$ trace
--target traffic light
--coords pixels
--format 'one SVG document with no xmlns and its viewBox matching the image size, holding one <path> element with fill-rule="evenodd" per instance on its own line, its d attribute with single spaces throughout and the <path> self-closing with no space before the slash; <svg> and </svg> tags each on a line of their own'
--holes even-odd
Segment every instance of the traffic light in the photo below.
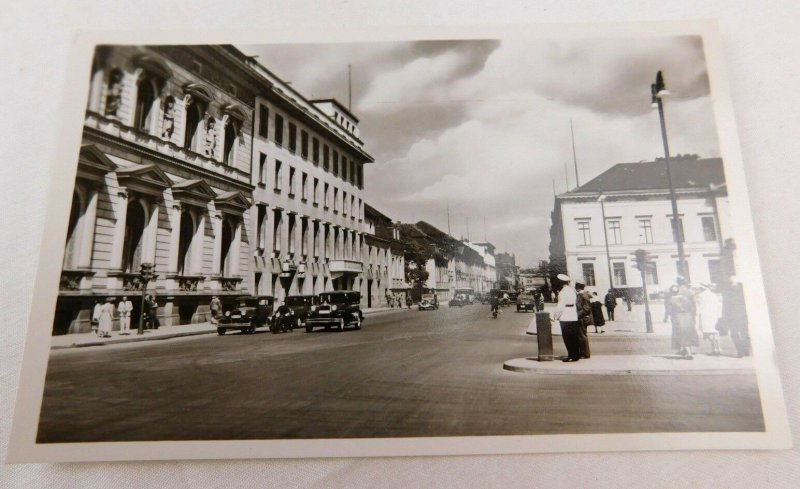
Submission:
<svg viewBox="0 0 800 489">
<path fill-rule="evenodd" d="M 642 249 L 637 249 L 633 254 L 635 258 L 636 262 L 636 268 L 641 271 L 645 271 L 651 259 L 651 255 L 647 251 Z"/>
</svg>

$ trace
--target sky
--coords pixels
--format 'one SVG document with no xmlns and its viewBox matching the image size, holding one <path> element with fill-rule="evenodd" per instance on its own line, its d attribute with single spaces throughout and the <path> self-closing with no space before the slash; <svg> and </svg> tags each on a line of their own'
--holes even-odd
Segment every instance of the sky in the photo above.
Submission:
<svg viewBox="0 0 800 489">
<path fill-rule="evenodd" d="M 720 156 L 702 43 L 699 37 L 617 38 L 613 39 L 424 41 L 387 43 L 301 44 L 239 46 L 246 54 L 258 55 L 258 61 L 309 99 L 333 97 L 348 105 L 348 64 L 352 74 L 351 110 L 360 120 L 359 127 L 366 151 L 376 160 L 365 168 L 365 201 L 396 221 L 409 222 L 424 220 L 447 232 L 449 225 L 452 236 L 492 242 L 499 250 L 516 254 L 517 265 L 533 265 L 548 257 L 549 230 L 554 191 L 560 193 L 576 187 L 575 160 L 581 185 L 617 163 L 647 161 L 664 155 L 657 111 L 651 108 L 650 87 L 660 69 L 671 94 L 664 104 L 671 155 L 691 153 L 706 157 Z M 571 140 L 570 122 L 574 130 L 575 156 Z"/>
</svg>

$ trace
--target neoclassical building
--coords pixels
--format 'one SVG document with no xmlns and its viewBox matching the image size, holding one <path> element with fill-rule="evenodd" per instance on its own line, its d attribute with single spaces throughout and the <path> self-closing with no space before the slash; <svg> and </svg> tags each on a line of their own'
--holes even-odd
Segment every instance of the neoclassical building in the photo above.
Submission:
<svg viewBox="0 0 800 489">
<path fill-rule="evenodd" d="M 391 296 L 404 301 L 408 290 L 405 280 L 405 271 L 404 248 L 400 240 L 400 231 L 398 226 L 387 216 L 368 205 L 364 205 L 365 219 L 364 248 L 363 252 L 365 263 L 364 277 L 365 283 L 365 302 L 367 307 L 383 307 L 388 305 L 387 297 Z"/>
<path fill-rule="evenodd" d="M 239 295 L 251 291 L 251 248 L 255 235 L 251 213 L 253 189 L 251 174 L 253 109 L 266 88 L 256 73 L 241 60 L 237 49 L 227 46 L 192 46 L 170 47 L 102 46 L 95 53 L 71 208 L 53 334 L 89 331 L 93 302 L 110 297 L 132 296 L 137 319 L 141 289 L 138 272 L 142 263 L 154 263 L 158 278 L 147 287 L 156 294 L 161 324 L 174 325 L 207 320 L 210 295 Z"/>
</svg>

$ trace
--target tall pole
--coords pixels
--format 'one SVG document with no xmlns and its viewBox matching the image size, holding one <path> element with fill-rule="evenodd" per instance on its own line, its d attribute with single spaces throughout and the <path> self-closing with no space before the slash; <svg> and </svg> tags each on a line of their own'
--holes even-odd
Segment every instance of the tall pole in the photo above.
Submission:
<svg viewBox="0 0 800 489">
<path fill-rule="evenodd" d="M 610 258 L 610 253 L 607 232 L 606 219 L 604 207 L 604 201 L 606 196 L 601 194 L 598 198 L 600 202 L 601 206 L 602 223 L 604 234 L 605 247 L 606 253 L 609 284 L 609 289 L 613 288 L 612 270 Z"/>
<path fill-rule="evenodd" d="M 564 162 L 565 176 L 565 180 L 566 190 L 564 191 L 569 191 L 568 173 L 568 167 L 566 161 Z"/>
<path fill-rule="evenodd" d="M 348 110 L 352 110 L 351 103 L 352 105 L 352 99 L 351 68 L 351 64 L 348 64 Z"/>
<path fill-rule="evenodd" d="M 448 235 L 451 236 L 450 221 L 449 205 L 449 201 L 447 201 L 447 217 L 448 231 Z"/>
<path fill-rule="evenodd" d="M 657 105 L 659 116 L 665 159 L 665 167 L 668 180 L 673 218 L 678 253 L 679 265 L 679 273 L 688 279 L 687 275 L 688 269 L 685 257 L 685 253 L 683 244 L 684 236 L 677 204 L 677 200 L 671 174 L 670 158 L 663 105 L 663 96 L 670 94 L 665 87 L 661 71 L 658 71 L 656 79 L 656 83 L 651 86 L 653 100 Z"/>
<path fill-rule="evenodd" d="M 555 183 L 555 179 L 552 179 L 553 195 L 555 198 L 557 194 L 556 193 Z"/>
<path fill-rule="evenodd" d="M 578 170 L 577 160 L 576 155 L 574 135 L 573 124 L 572 119 L 570 119 L 570 123 L 571 137 L 572 143 L 573 157 L 575 172 L 576 183 L 576 187 L 580 187 L 579 181 Z"/>
<path fill-rule="evenodd" d="M 467 215 L 466 220 L 466 235 L 468 242 L 469 240 L 469 219 Z"/>
</svg>

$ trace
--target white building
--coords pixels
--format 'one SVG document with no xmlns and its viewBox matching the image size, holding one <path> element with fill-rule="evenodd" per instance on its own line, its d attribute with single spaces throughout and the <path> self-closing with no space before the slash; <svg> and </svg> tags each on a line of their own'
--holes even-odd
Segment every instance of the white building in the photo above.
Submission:
<svg viewBox="0 0 800 489">
<path fill-rule="evenodd" d="M 482 269 L 478 287 L 474 290 L 478 293 L 486 294 L 495 286 L 497 274 L 496 269 L 494 253 L 495 249 L 494 245 L 488 242 L 477 243 L 465 242 L 468 246 L 480 254 L 484 264 Z"/>
<path fill-rule="evenodd" d="M 649 294 L 660 292 L 676 282 L 679 271 L 677 243 L 677 226 L 683 229 L 683 242 L 688 269 L 680 273 L 694 283 L 720 282 L 725 271 L 733 274 L 733 262 L 728 251 L 732 250 L 728 218 L 728 201 L 722 162 L 719 158 L 700 159 L 696 157 L 686 156 L 671 159 L 670 165 L 678 209 L 678 225 L 674 219 L 664 159 L 653 162 L 618 164 L 577 189 L 557 196 L 555 205 L 553 243 L 562 241 L 568 274 L 572 277 L 582 277 L 588 285 L 602 291 L 612 288 L 642 288 L 642 280 L 633 255 L 635 250 L 644 249 L 651 255 L 652 264 L 645 273 Z"/>
</svg>

